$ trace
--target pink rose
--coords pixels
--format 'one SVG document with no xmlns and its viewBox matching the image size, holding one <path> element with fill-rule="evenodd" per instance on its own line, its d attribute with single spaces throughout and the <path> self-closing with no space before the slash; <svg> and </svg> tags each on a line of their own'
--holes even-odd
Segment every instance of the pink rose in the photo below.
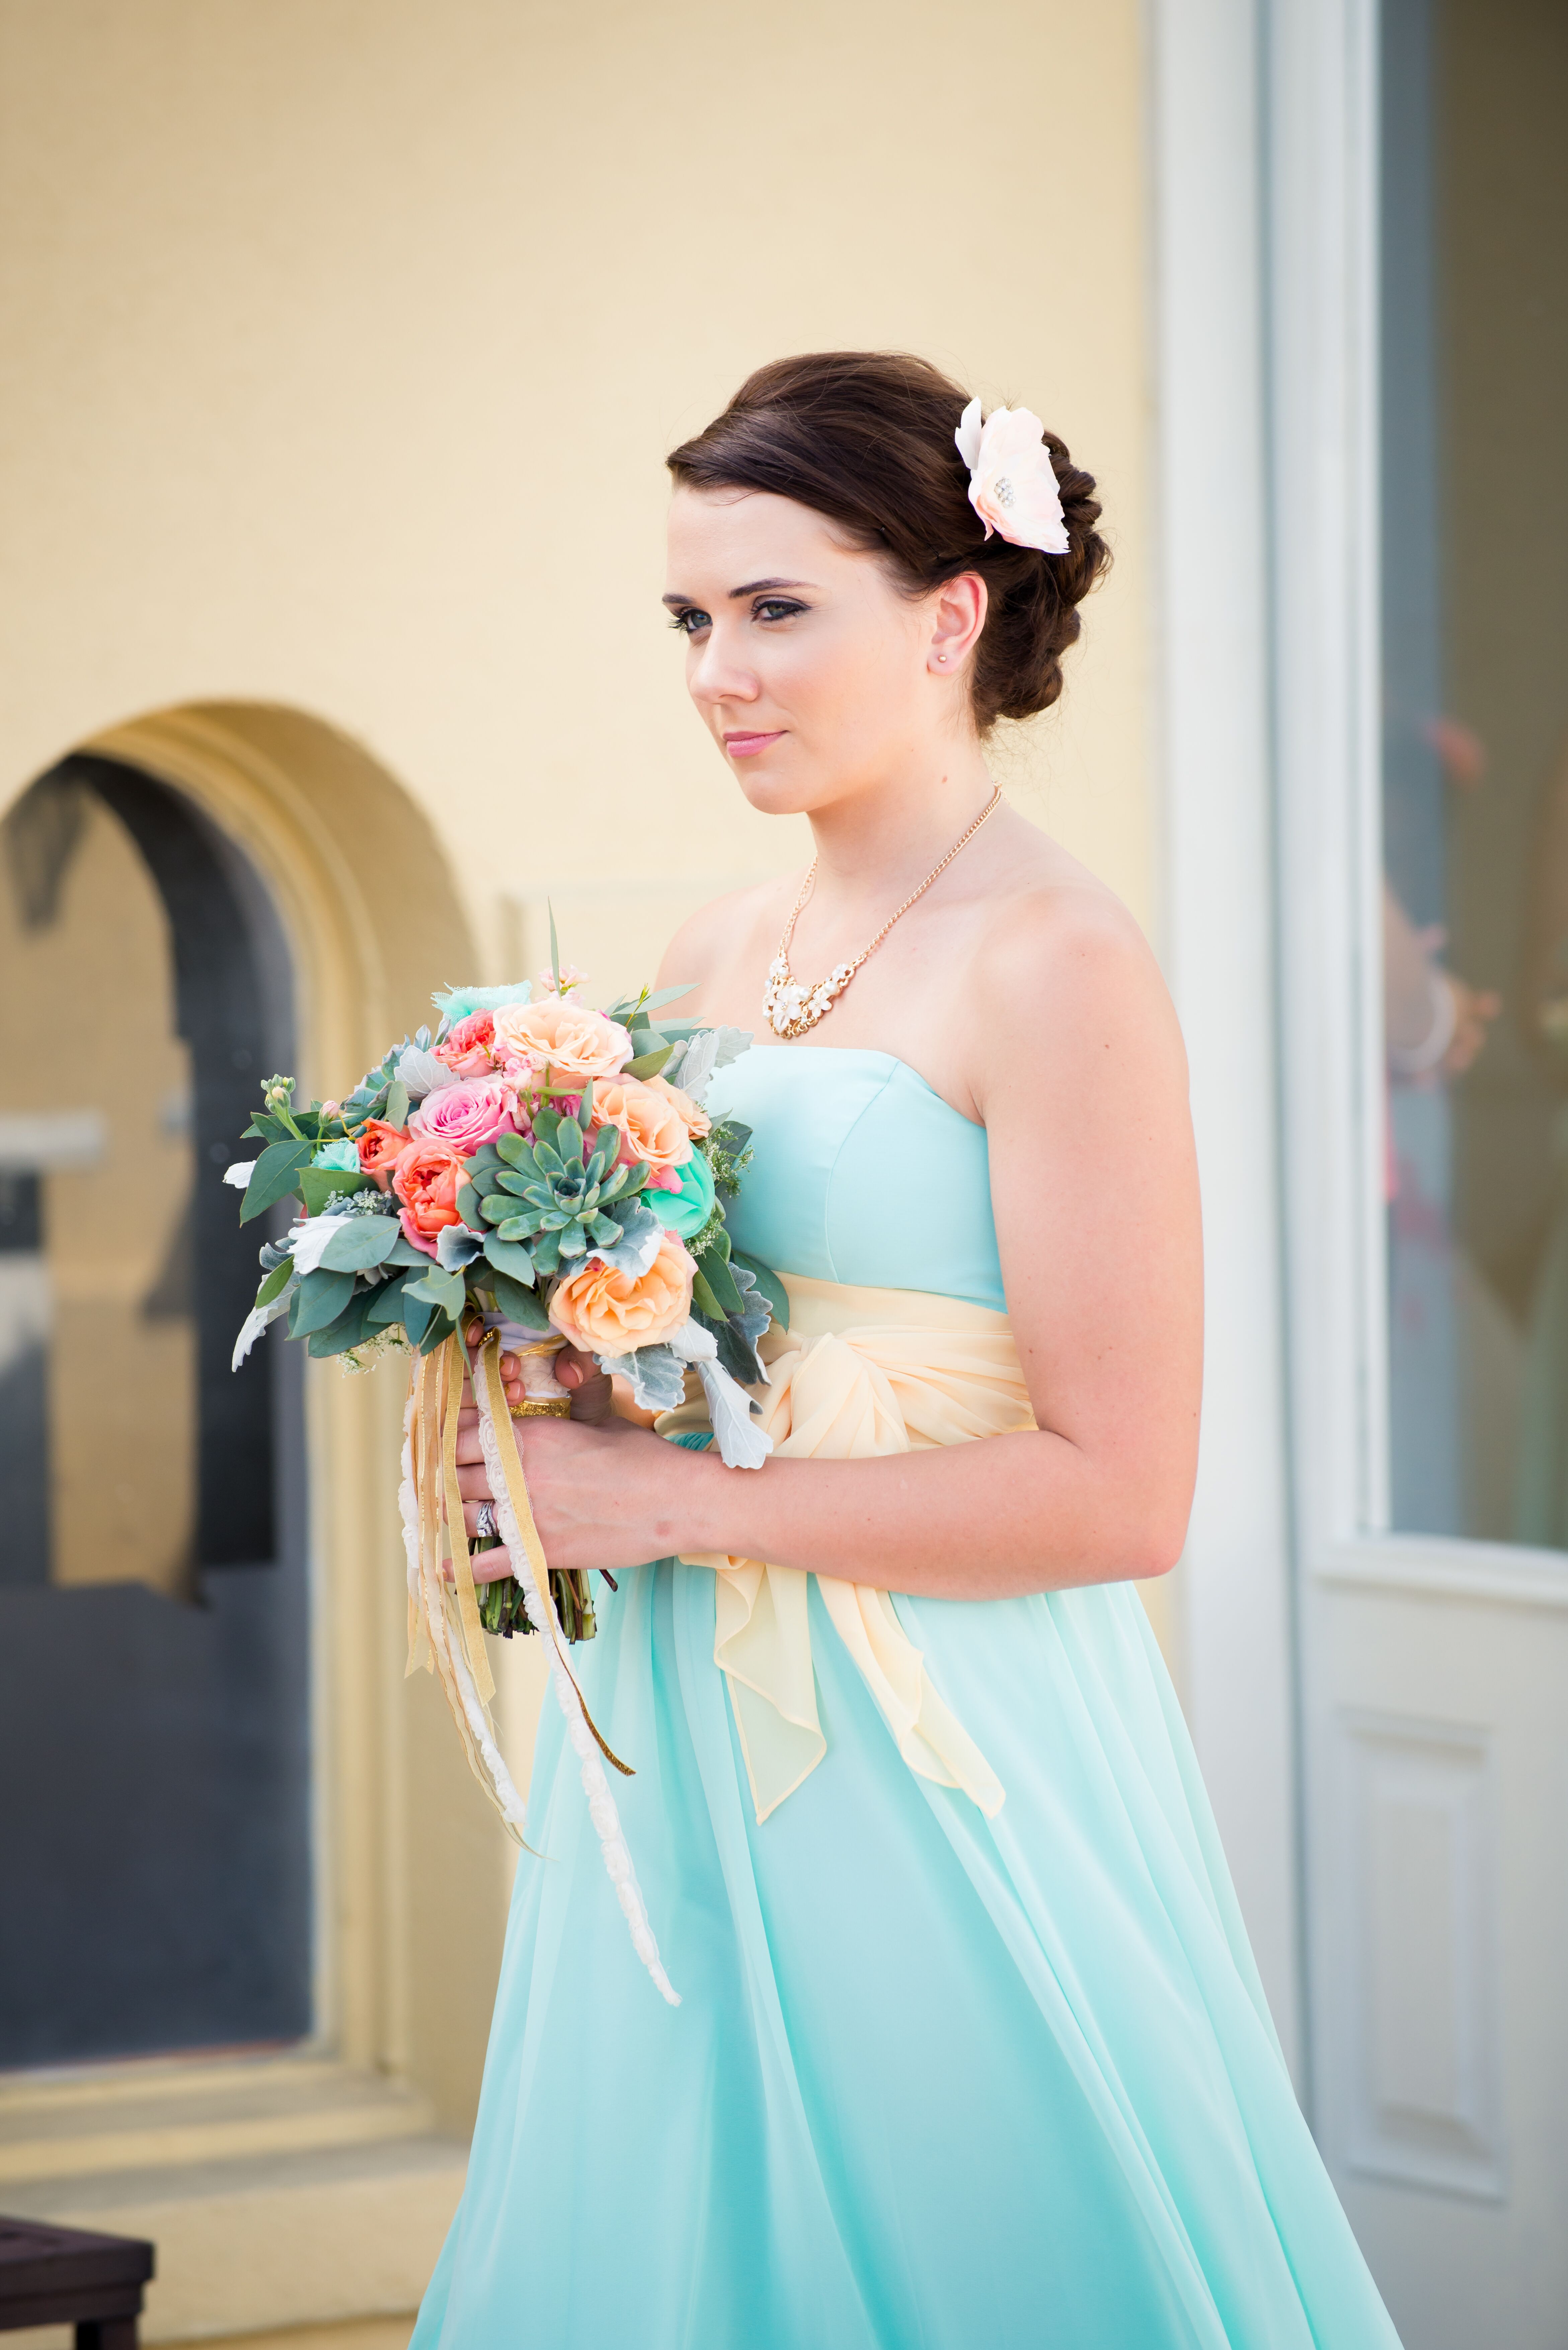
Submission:
<svg viewBox="0 0 1568 2350">
<path fill-rule="evenodd" d="M 515 1131 L 514 1097 L 498 1075 L 487 1078 L 463 1080 L 429 1095 L 410 1115 L 408 1125 L 411 1135 L 439 1144 L 464 1159 L 500 1133 Z"/>
<path fill-rule="evenodd" d="M 444 1040 L 434 1048 L 434 1055 L 462 1078 L 483 1077 L 495 1066 L 492 1047 L 494 1018 L 489 1010 L 480 1010 L 455 1023 Z"/>
</svg>

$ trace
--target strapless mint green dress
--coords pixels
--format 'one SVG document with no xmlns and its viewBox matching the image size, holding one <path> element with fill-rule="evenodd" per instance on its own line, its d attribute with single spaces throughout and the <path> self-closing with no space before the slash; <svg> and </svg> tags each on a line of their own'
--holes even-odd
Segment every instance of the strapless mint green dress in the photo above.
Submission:
<svg viewBox="0 0 1568 2350">
<path fill-rule="evenodd" d="M 1397 2350 L 1396 2338 L 1302 2117 L 1276 2041 L 1184 1722 L 1136 1590 L 1126 1583 L 997 1602 L 896 1600 L 935 1686 L 1001 1778 L 1006 1801 L 989 1821 L 967 1796 L 912 1773 L 811 1585 L 812 1638 L 826 1758 L 759 1826 L 714 1647 L 714 1576 L 670 1561 L 626 1575 L 599 1605 L 599 1637 L 573 1653 L 594 1718 L 638 1774 L 615 1788 L 655 1932 L 682 2004 L 667 2007 L 631 1951 L 556 1707 L 546 1706 L 532 1776 L 529 1839 L 546 1858 L 521 1855 L 466 2188 L 417 2324 L 412 2350 Z M 935 1292 L 1003 1309 L 984 1134 L 887 1054 L 810 1047 L 755 1049 L 715 1081 L 714 1102 L 753 1126 L 756 1156 L 733 1220 L 737 1243 L 781 1270 L 833 1282 Z"/>
</svg>

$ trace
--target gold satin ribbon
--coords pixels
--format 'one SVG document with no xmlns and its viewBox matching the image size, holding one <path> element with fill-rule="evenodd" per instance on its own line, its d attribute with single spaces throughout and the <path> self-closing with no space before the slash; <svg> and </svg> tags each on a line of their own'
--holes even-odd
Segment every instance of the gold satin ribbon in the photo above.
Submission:
<svg viewBox="0 0 1568 2350">
<path fill-rule="evenodd" d="M 1007 1315 L 942 1295 L 826 1283 L 785 1274 L 791 1327 L 763 1341 L 772 1383 L 763 1396 L 761 1419 L 780 1458 L 854 1459 L 882 1456 L 1033 1428 L 1035 1423 Z M 729 1555 L 685 1555 L 717 1574 L 714 1661 L 725 1673 L 759 1823 L 803 1783 L 827 1750 L 818 1718 L 810 1641 L 806 1572 Z M 936 1693 L 886 1590 L 818 1574 L 816 1583 L 830 1618 L 870 1690 L 908 1766 L 921 1776 L 966 1792 L 989 1818 L 1001 1808 L 1005 1793 L 980 1750 Z M 701 1406 L 687 1406 L 657 1423 L 666 1435 L 705 1425 Z"/>
</svg>

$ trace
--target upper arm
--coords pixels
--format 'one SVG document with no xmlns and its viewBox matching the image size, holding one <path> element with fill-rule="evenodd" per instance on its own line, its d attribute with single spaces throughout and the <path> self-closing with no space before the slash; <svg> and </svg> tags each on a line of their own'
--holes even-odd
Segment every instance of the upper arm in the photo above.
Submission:
<svg viewBox="0 0 1568 2350">
<path fill-rule="evenodd" d="M 1160 1521 L 1184 1530 L 1195 1466 L 1201 1365 L 1201 1250 L 1196 1160 L 1189 1110 L 1186 1060 L 1175 1014 L 1151 952 L 1124 909 L 1093 892 L 1069 891 L 1030 905 L 1023 919 L 1003 926 L 982 974 L 981 1097 L 990 1143 L 993 1202 L 1009 1311 L 1037 1420 L 1079 1448 Z"/>
</svg>

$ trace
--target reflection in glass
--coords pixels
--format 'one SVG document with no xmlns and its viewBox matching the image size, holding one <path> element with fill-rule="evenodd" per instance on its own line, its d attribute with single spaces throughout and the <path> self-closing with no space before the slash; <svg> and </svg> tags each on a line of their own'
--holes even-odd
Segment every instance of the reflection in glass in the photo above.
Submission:
<svg viewBox="0 0 1568 2350">
<path fill-rule="evenodd" d="M 0 994 L 9 1009 L 0 1093 L 0 2067 L 185 2047 L 297 2039 L 311 2024 L 305 1567 L 300 1529 L 298 1383 L 280 1347 L 265 1347 L 233 1378 L 229 1351 L 257 1281 L 255 1235 L 243 1232 L 223 1176 L 263 1075 L 288 1050 L 288 978 L 281 931 L 258 881 L 233 847 L 180 795 L 119 764 L 78 757 L 34 785 L 0 830 Z"/>
<path fill-rule="evenodd" d="M 1568 238 L 1568 14 L 1552 0 L 1386 0 L 1383 12 L 1382 536 L 1384 688 L 1384 948 L 1386 1058 L 1390 1521 L 1397 1530 L 1568 1545 L 1568 307 L 1562 297 L 1562 258 Z"/>
</svg>

